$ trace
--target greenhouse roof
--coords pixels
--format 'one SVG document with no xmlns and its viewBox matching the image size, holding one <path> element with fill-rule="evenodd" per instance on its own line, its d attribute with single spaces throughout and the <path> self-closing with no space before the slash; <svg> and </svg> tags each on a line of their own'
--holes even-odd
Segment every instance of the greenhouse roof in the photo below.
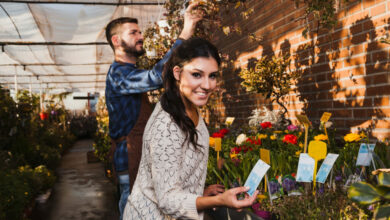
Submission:
<svg viewBox="0 0 390 220">
<path fill-rule="evenodd" d="M 30 89 L 34 92 L 39 92 L 41 89 L 48 93 L 77 92 L 104 92 L 106 74 L 113 59 L 113 53 L 105 38 L 105 25 L 111 20 L 118 17 L 125 16 L 138 18 L 141 30 L 145 30 L 149 25 L 159 20 L 163 16 L 165 0 L 81 0 L 41 1 L 37 0 L 23 1 L 13 0 L 15 1 L 0 1 L 0 86 L 11 89 Z"/>
</svg>

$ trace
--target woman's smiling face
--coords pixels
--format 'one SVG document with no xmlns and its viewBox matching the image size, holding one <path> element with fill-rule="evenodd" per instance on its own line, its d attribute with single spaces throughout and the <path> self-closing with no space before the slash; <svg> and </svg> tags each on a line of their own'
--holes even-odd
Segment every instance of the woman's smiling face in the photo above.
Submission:
<svg viewBox="0 0 390 220">
<path fill-rule="evenodd" d="M 218 65 L 215 59 L 211 57 L 199 57 L 193 59 L 189 62 L 184 64 L 184 65 L 181 69 L 178 65 L 174 67 L 173 71 L 175 78 L 178 82 L 178 85 L 181 96 L 186 107 L 193 105 L 198 106 L 202 106 L 206 104 L 209 97 L 216 87 L 219 68 L 218 70 Z"/>
</svg>

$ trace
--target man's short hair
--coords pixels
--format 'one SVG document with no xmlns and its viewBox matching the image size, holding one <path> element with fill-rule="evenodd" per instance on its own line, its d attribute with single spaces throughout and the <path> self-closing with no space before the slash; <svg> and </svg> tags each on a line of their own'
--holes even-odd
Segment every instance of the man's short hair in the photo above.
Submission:
<svg viewBox="0 0 390 220">
<path fill-rule="evenodd" d="M 133 23 L 138 24 L 138 20 L 136 18 L 126 17 L 120 17 L 109 22 L 107 26 L 106 27 L 106 37 L 112 49 L 114 50 L 114 47 L 112 42 L 111 39 L 112 36 L 119 33 L 120 26 L 123 24 L 128 23 Z"/>
</svg>

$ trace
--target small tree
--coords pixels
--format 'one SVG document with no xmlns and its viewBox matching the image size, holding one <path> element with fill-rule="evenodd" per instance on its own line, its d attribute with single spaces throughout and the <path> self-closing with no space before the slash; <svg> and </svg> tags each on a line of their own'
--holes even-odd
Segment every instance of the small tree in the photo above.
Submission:
<svg viewBox="0 0 390 220">
<path fill-rule="evenodd" d="M 276 102 L 283 110 L 282 116 L 285 122 L 286 120 L 285 114 L 288 112 L 281 98 L 288 94 L 294 81 L 302 74 L 296 71 L 292 72 L 287 70 L 290 64 L 289 54 L 278 57 L 274 56 L 270 58 L 264 56 L 254 63 L 254 67 L 250 68 L 246 68 L 242 69 L 239 75 L 244 81 L 240 84 L 245 88 L 247 92 L 253 92 L 260 93 L 266 96 L 266 98 L 271 100 L 271 103 Z"/>
</svg>

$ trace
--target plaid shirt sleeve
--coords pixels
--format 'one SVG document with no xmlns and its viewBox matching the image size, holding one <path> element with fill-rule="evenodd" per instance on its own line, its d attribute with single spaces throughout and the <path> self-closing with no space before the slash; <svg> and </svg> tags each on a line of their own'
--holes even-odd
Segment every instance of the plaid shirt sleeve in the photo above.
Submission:
<svg viewBox="0 0 390 220">
<path fill-rule="evenodd" d="M 165 63 L 170 57 L 172 53 L 172 50 L 182 43 L 182 40 L 178 39 L 172 47 L 164 57 L 150 70 L 144 70 L 135 68 L 134 64 L 120 65 L 113 65 L 110 70 L 111 74 L 108 74 L 108 81 L 111 82 L 111 88 L 114 93 L 126 95 L 126 94 L 141 93 L 160 88 L 162 84 L 162 75 L 163 67 Z"/>
</svg>

